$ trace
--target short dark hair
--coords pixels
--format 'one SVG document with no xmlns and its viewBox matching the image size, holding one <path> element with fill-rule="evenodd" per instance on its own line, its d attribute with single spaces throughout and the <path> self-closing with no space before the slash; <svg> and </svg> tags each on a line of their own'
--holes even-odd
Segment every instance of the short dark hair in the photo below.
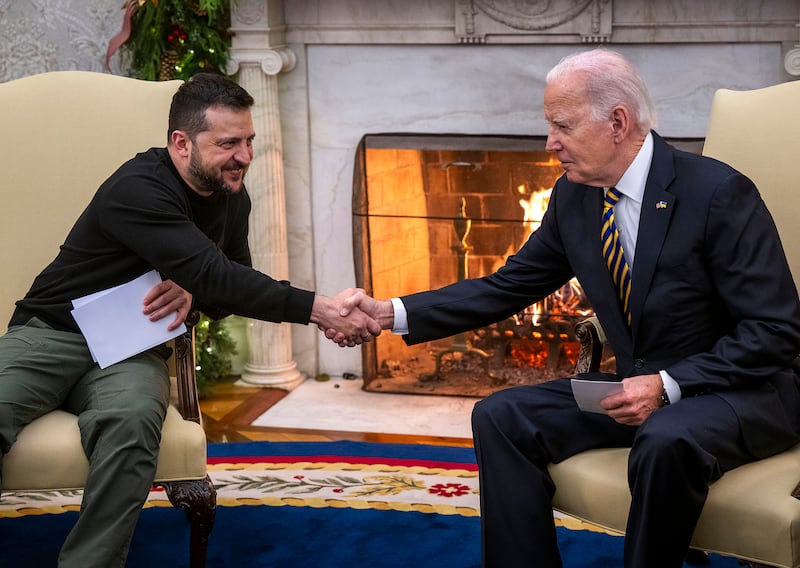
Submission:
<svg viewBox="0 0 800 568">
<path fill-rule="evenodd" d="M 207 130 L 206 109 L 218 106 L 241 110 L 248 110 L 254 103 L 254 99 L 245 89 L 230 79 L 222 75 L 211 73 L 200 73 L 193 76 L 181 85 L 173 97 L 170 109 L 168 127 L 168 141 L 175 130 L 185 131 L 193 141 L 197 134 Z"/>
</svg>

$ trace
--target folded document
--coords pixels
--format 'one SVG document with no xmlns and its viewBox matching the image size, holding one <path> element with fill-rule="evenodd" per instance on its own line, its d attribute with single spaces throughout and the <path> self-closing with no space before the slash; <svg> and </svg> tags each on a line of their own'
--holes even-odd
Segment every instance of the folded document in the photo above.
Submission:
<svg viewBox="0 0 800 568">
<path fill-rule="evenodd" d="M 600 405 L 600 401 L 609 395 L 614 394 L 623 390 L 623 386 L 621 382 L 611 381 L 595 381 L 579 379 L 572 379 L 571 383 L 574 397 L 581 411 L 607 414 L 607 411 Z"/>
<path fill-rule="evenodd" d="M 150 290 L 162 281 L 160 275 L 153 270 L 127 283 L 73 300 L 72 314 L 87 342 L 93 357 L 100 367 L 104 368 L 161 344 L 185 332 L 187 328 L 182 324 L 173 331 L 166 330 L 174 318 L 167 316 L 153 323 L 143 312 L 143 299 Z"/>
</svg>

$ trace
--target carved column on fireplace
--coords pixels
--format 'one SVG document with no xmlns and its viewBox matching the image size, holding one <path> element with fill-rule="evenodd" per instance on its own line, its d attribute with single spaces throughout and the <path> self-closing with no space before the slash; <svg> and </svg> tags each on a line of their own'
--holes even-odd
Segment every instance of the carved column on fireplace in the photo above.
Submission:
<svg viewBox="0 0 800 568">
<path fill-rule="evenodd" d="M 250 220 L 250 246 L 254 267 L 278 280 L 288 279 L 288 258 L 282 140 L 278 99 L 277 75 L 294 67 L 296 55 L 283 45 L 283 31 L 284 23 L 282 2 L 258 0 L 231 0 L 231 15 L 233 38 L 228 73 L 232 75 L 238 72 L 238 81 L 255 99 L 253 110 L 254 127 L 257 134 L 254 156 L 248 174 L 247 185 L 253 204 Z M 290 390 L 299 385 L 305 378 L 292 358 L 291 330 L 288 324 L 277 324 L 248 319 L 249 357 L 242 374 L 242 382 L 250 385 L 275 387 Z"/>
</svg>

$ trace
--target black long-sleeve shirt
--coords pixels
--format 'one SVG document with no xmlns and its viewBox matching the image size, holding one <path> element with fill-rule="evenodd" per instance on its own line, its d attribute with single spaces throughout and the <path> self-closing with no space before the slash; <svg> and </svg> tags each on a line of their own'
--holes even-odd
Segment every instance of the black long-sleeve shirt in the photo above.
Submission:
<svg viewBox="0 0 800 568">
<path fill-rule="evenodd" d="M 152 269 L 192 293 L 195 306 L 214 318 L 232 314 L 274 322 L 308 323 L 315 293 L 290 286 L 288 282 L 275 280 L 252 268 L 247 236 L 251 202 L 244 186 L 238 194 L 215 194 L 204 198 L 185 184 L 172 163 L 166 148 L 153 148 L 136 156 L 124 164 L 102 184 L 71 230 L 54 261 L 38 275 L 26 296 L 16 304 L 9 326 L 23 324 L 35 316 L 57 329 L 77 332 L 78 328 L 70 313 L 73 299 L 124 283 Z"/>
</svg>

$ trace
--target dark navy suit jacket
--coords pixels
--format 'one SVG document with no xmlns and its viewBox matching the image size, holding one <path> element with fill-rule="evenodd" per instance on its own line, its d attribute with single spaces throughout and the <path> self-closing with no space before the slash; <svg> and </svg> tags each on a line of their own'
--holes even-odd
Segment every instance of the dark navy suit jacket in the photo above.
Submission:
<svg viewBox="0 0 800 568">
<path fill-rule="evenodd" d="M 800 352 L 800 301 L 772 218 L 752 181 L 719 161 L 676 150 L 654 132 L 654 154 L 644 193 L 633 269 L 631 298 L 632 326 L 626 326 L 612 280 L 601 253 L 600 231 L 603 189 L 572 183 L 563 176 L 556 182 L 544 220 L 522 248 L 494 274 L 403 297 L 408 314 L 409 333 L 404 338 L 410 345 L 443 337 L 501 321 L 555 290 L 576 275 L 604 329 L 615 354 L 618 374 L 623 377 L 666 371 L 679 383 L 683 397 L 713 392 L 726 399 L 739 415 L 747 447 L 756 458 L 770 455 L 794 443 L 800 433 L 800 392 L 797 378 L 789 366 Z"/>
</svg>

